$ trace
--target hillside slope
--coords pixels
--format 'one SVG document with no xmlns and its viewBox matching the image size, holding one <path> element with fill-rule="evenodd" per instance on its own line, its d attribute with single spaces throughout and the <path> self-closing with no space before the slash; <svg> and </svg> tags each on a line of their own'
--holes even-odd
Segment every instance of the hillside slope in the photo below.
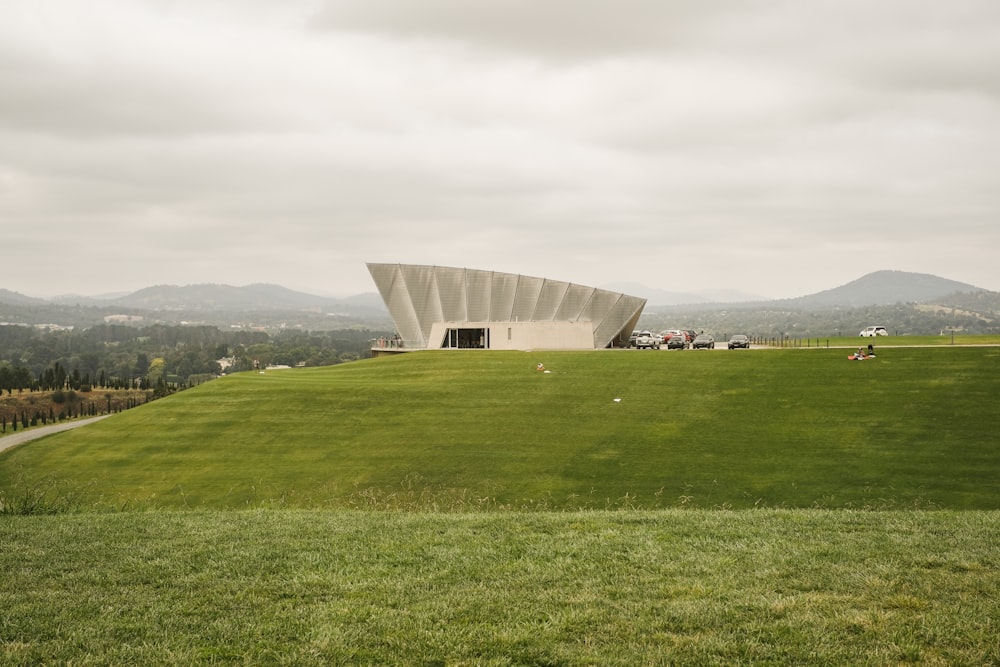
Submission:
<svg viewBox="0 0 1000 667">
<path fill-rule="evenodd" d="M 330 367 L 232 375 L 79 429 L 7 451 L 0 458 L 0 489 L 30 488 L 51 479 L 96 503 L 119 505 L 241 507 L 275 504 L 310 507 L 477 504 L 484 507 L 533 508 L 777 506 L 998 508 L 1000 501 L 1000 452 L 993 446 L 1000 416 L 993 408 L 1000 391 L 1000 348 L 885 349 L 874 361 L 848 362 L 844 350 L 658 353 L 632 351 L 462 354 L 415 353 Z M 534 370 L 543 361 L 550 374 Z"/>
</svg>

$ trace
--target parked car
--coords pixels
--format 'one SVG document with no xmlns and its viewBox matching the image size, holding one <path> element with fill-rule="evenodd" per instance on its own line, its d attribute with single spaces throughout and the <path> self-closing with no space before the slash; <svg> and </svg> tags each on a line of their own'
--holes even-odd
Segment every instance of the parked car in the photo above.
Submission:
<svg viewBox="0 0 1000 667">
<path fill-rule="evenodd" d="M 685 334 L 689 343 L 693 341 L 697 337 L 697 333 L 693 330 L 684 330 L 681 332 Z"/>
<path fill-rule="evenodd" d="M 659 336 L 648 331 L 641 331 L 637 336 L 635 342 L 635 346 L 640 349 L 660 349 L 660 340 L 661 340 Z"/>
<path fill-rule="evenodd" d="M 748 336 L 741 334 L 736 334 L 731 337 L 727 344 L 729 350 L 740 348 L 749 349 L 750 343 Z"/>
<path fill-rule="evenodd" d="M 715 343 L 713 336 L 702 333 L 695 338 L 691 345 L 691 349 L 714 349 Z"/>
<path fill-rule="evenodd" d="M 688 345 L 686 337 L 684 334 L 673 334 L 667 341 L 666 345 L 668 350 L 673 349 L 685 349 Z"/>
<path fill-rule="evenodd" d="M 859 333 L 860 337 L 888 336 L 889 334 L 884 326 L 868 326 Z"/>
</svg>

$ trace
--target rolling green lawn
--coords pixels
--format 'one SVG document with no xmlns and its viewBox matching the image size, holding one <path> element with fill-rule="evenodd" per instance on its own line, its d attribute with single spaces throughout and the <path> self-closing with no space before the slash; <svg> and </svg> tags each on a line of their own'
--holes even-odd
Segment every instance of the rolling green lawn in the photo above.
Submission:
<svg viewBox="0 0 1000 667">
<path fill-rule="evenodd" d="M 1000 663 L 1000 636 L 996 626 L 1000 604 L 1000 512 L 771 510 L 674 510 L 648 511 L 441 513 L 272 510 L 102 513 L 0 517 L 0 664 L 160 665 L 227 664 L 259 665 L 760 665 L 994 665 Z"/>
<path fill-rule="evenodd" d="M 233 375 L 82 427 L 0 452 L 0 665 L 76 664 L 473 665 L 991 665 L 1000 663 L 1000 485 L 996 396 L 1000 395 L 1000 347 L 884 348 L 873 360 L 850 362 L 844 349 L 656 352 L 414 353 L 329 367 Z"/>
<path fill-rule="evenodd" d="M 73 431 L 51 436 L 0 454 L 0 492 L 10 503 L 33 495 L 83 508 L 245 508 L 256 507 L 429 509 L 433 510 L 639 508 L 676 507 L 723 508 L 772 507 L 1000 509 L 1000 410 L 1000 348 L 947 346 L 935 348 L 880 348 L 878 358 L 854 363 L 843 349 L 718 351 L 474 352 L 420 352 L 329 367 L 232 375 Z M 534 370 L 541 361 L 550 373 Z"/>
<path fill-rule="evenodd" d="M 871 338 L 852 336 L 809 338 L 791 338 L 784 341 L 786 347 L 865 347 L 871 342 L 875 347 L 876 351 L 884 347 L 932 346 L 969 346 L 1000 345 L 1000 335 L 981 334 L 971 335 L 956 333 L 953 337 L 949 334 L 928 336 L 882 336 Z"/>
</svg>

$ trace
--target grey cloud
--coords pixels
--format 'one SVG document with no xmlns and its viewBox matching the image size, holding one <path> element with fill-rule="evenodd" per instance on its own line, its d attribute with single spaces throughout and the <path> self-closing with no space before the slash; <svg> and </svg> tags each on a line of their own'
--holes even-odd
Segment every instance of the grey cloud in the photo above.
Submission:
<svg viewBox="0 0 1000 667">
<path fill-rule="evenodd" d="M 371 33 L 395 38 L 421 40 L 434 39 L 457 44 L 488 48 L 516 54 L 557 58 L 603 57 L 610 54 L 628 53 L 662 47 L 675 39 L 688 40 L 691 31 L 737 3 L 713 3 L 714 8 L 692 9 L 682 3 L 664 3 L 653 0 L 630 0 L 614 3 L 597 0 L 584 0 L 568 3 L 515 0 L 493 3 L 473 3 L 460 0 L 434 0 L 418 3 L 400 3 L 389 0 L 330 0 L 316 15 L 310 25 L 315 29 Z"/>
<path fill-rule="evenodd" d="M 947 3 L 915 3 L 905 0 L 875 3 L 853 0 L 835 3 L 790 1 L 734 0 L 706 3 L 663 2 L 655 0 L 544 2 L 521 0 L 493 3 L 476 3 L 463 0 L 430 0 L 418 3 L 401 3 L 390 0 L 327 0 L 309 23 L 313 29 L 343 32 L 360 32 L 392 40 L 437 41 L 470 49 L 489 49 L 517 57 L 550 58 L 557 61 L 606 59 L 641 54 L 669 56 L 699 54 L 755 60 L 778 59 L 792 68 L 813 65 L 835 69 L 855 65 L 862 73 L 883 70 L 884 76 L 905 78 L 916 70 L 941 71 L 941 82 L 952 82 L 952 75 L 974 72 L 986 75 L 998 47 L 997 29 L 1000 7 L 989 0 L 959 0 Z"/>
<path fill-rule="evenodd" d="M 652 2 L 507 3 L 347 1 L 271 3 L 103 0 L 95 5 L 17 0 L 0 8 L 0 218 L 16 223 L 20 243 L 42 243 L 60 253 L 105 251 L 77 230 L 96 229 L 118 241 L 136 288 L 152 282 L 294 282 L 318 275 L 369 290 L 364 261 L 396 261 L 491 268 L 599 285 L 636 273 L 698 273 L 724 286 L 739 274 L 751 291 L 778 296 L 802 294 L 806 278 L 772 291 L 782 276 L 808 270 L 817 290 L 882 267 L 935 273 L 974 283 L 985 281 L 952 268 L 992 275 L 981 248 L 995 248 L 1000 166 L 1000 119 L 995 97 L 996 11 L 990 3 L 960 0 L 950 4 L 769 2 L 673 3 Z M 5 262 L 9 276 L 29 275 L 32 267 Z M 943 247 L 960 249 L 966 259 L 948 259 Z"/>
</svg>

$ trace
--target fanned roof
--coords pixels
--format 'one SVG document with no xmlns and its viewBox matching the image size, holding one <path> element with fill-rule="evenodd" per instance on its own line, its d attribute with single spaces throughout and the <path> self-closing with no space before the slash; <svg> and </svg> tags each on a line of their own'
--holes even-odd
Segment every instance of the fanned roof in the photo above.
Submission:
<svg viewBox="0 0 1000 667">
<path fill-rule="evenodd" d="M 646 303 L 646 299 L 556 280 L 492 271 L 425 265 L 368 263 L 367 267 L 395 323 L 397 330 L 409 347 L 426 348 L 432 325 L 436 322 L 584 322 L 593 324 L 594 348 L 608 347 L 614 342 L 624 342 L 635 325 Z"/>
</svg>

